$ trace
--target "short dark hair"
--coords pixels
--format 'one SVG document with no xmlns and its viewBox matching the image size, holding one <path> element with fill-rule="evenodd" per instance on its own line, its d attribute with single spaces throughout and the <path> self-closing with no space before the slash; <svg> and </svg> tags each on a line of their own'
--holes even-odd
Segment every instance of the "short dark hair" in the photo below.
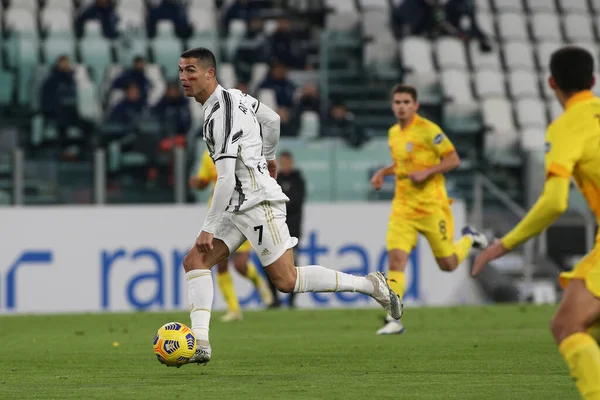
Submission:
<svg viewBox="0 0 600 400">
<path fill-rule="evenodd" d="M 564 92 L 571 93 L 591 89 L 594 79 L 594 63 L 593 56 L 586 50 L 580 47 L 574 46 L 566 46 L 554 52 L 551 57 L 550 62 L 550 72 L 559 89 Z"/>
<path fill-rule="evenodd" d="M 206 48 L 202 47 L 198 47 L 190 49 L 185 51 L 181 54 L 181 58 L 191 58 L 198 59 L 205 67 L 217 69 L 217 65 L 215 56 L 212 51 Z"/>
<path fill-rule="evenodd" d="M 284 150 L 280 152 L 279 157 L 285 157 L 289 158 L 293 160 L 293 156 L 291 152 L 287 150 Z"/>
<path fill-rule="evenodd" d="M 410 95 L 416 103 L 417 100 L 418 102 L 418 97 L 416 88 L 412 86 L 404 84 L 397 84 L 397 85 L 393 87 L 391 95 L 393 96 L 398 93 L 406 93 Z"/>
<path fill-rule="evenodd" d="M 145 62 L 145 58 L 141 55 L 138 55 L 134 57 L 133 62 L 135 64 L 139 62 Z"/>
</svg>

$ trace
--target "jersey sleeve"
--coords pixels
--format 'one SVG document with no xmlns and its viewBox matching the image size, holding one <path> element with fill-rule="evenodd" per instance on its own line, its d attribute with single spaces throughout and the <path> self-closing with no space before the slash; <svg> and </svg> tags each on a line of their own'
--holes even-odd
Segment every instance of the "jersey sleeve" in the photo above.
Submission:
<svg viewBox="0 0 600 400">
<path fill-rule="evenodd" d="M 223 93 L 224 103 L 217 115 L 209 122 L 208 127 L 209 130 L 208 135 L 213 143 L 207 145 L 212 147 L 211 152 L 214 163 L 223 158 L 237 158 L 237 155 L 239 143 L 238 142 L 244 132 L 237 122 L 235 115 L 237 108 L 231 95 L 225 91 Z"/>
<path fill-rule="evenodd" d="M 259 100 L 248 94 L 244 94 L 244 98 L 246 103 L 248 107 L 250 107 L 255 114 L 257 114 L 260 106 L 261 104 Z"/>
<path fill-rule="evenodd" d="M 546 177 L 553 175 L 566 178 L 570 178 L 573 172 L 575 165 L 581 156 L 583 149 L 582 141 L 577 139 L 574 135 L 568 135 L 565 129 L 563 129 L 558 125 L 551 125 L 548 129 L 546 136 L 545 151 L 546 151 L 545 160 Z"/>
<path fill-rule="evenodd" d="M 456 150 L 453 144 L 444 132 L 437 125 L 433 125 L 432 127 L 428 129 L 430 146 L 439 157 L 443 157 L 447 155 L 456 151 Z"/>
<path fill-rule="evenodd" d="M 217 177 L 216 168 L 209 154 L 208 150 L 205 150 L 202 158 L 200 166 L 197 173 L 197 178 L 204 181 L 214 181 Z"/>
</svg>

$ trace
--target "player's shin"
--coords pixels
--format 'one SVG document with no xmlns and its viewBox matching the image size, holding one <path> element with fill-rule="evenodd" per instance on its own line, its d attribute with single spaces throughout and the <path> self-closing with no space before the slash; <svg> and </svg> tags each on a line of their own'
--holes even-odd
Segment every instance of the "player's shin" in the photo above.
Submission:
<svg viewBox="0 0 600 400">
<path fill-rule="evenodd" d="M 295 293 L 312 292 L 358 292 L 370 295 L 374 292 L 374 284 L 365 277 L 356 276 L 315 265 L 301 267 L 296 267 L 297 276 L 294 291 Z"/>
<path fill-rule="evenodd" d="M 190 308 L 191 328 L 197 340 L 208 342 L 209 338 L 208 334 L 214 293 L 212 275 L 210 270 L 203 270 L 195 269 L 186 273 L 186 280 L 188 285 Z"/>
<path fill-rule="evenodd" d="M 462 263 L 467 256 L 473 245 L 473 237 L 470 235 L 464 235 L 460 240 L 456 242 L 454 246 L 456 255 L 458 260 L 458 264 Z"/>
<path fill-rule="evenodd" d="M 571 372 L 571 376 L 575 379 L 577 387 L 584 400 L 596 400 L 600 399 L 600 349 L 594 339 L 588 333 L 576 333 L 569 336 L 560 343 L 559 349 L 563 357 L 567 363 Z"/>
<path fill-rule="evenodd" d="M 229 313 L 240 313 L 240 308 L 239 303 L 236 295 L 232 278 L 231 273 L 227 270 L 224 272 L 218 272 L 217 277 L 218 284 L 227 306 Z"/>
<path fill-rule="evenodd" d="M 406 281 L 405 273 L 402 271 L 389 270 L 388 275 L 387 282 L 391 289 L 402 299 L 405 291 Z"/>
</svg>

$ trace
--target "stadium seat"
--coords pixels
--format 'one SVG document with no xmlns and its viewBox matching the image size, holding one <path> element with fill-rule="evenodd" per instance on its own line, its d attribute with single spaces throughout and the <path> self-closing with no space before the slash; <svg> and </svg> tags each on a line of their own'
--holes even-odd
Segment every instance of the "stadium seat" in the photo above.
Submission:
<svg viewBox="0 0 600 400">
<path fill-rule="evenodd" d="M 13 73 L 0 68 L 0 105 L 5 106 L 11 104 L 13 96 L 15 85 L 15 77 Z"/>
<path fill-rule="evenodd" d="M 483 99 L 482 104 L 483 119 L 486 126 L 489 127 L 495 131 L 500 132 L 513 131 L 514 129 L 512 110 L 510 102 L 505 98 L 500 97 L 496 98 L 491 98 Z"/>
<path fill-rule="evenodd" d="M 504 44 L 504 56 L 507 68 L 510 70 L 514 70 L 518 69 L 532 71 L 535 69 L 535 62 L 534 62 L 532 46 L 526 42 L 509 42 Z"/>
<path fill-rule="evenodd" d="M 390 9 L 390 3 L 386 0 L 359 0 L 359 4 L 362 10 L 367 10 L 372 9 L 384 11 L 384 12 L 389 13 Z"/>
<path fill-rule="evenodd" d="M 531 22 L 533 38 L 539 42 L 547 41 L 558 42 L 562 42 L 561 28 L 558 16 L 556 14 L 542 13 L 532 15 Z"/>
<path fill-rule="evenodd" d="M 483 10 L 481 11 L 491 12 L 493 9 L 492 5 L 490 4 L 491 0 L 479 0 L 481 1 L 477 1 L 477 10 Z"/>
<path fill-rule="evenodd" d="M 435 44 L 435 47 L 437 55 L 438 64 L 442 69 L 449 68 L 457 68 L 465 70 L 467 69 L 467 61 L 465 53 L 465 48 L 463 43 L 459 38 L 444 37 L 437 40 Z"/>
<path fill-rule="evenodd" d="M 30 83 L 32 75 L 39 62 L 39 44 L 36 39 L 30 36 L 21 35 L 15 39 L 15 53 L 11 55 L 10 60 L 13 67 L 18 68 L 17 81 L 17 96 L 19 105 L 28 105 L 30 100 Z"/>
<path fill-rule="evenodd" d="M 537 76 L 533 73 L 528 71 L 511 71 L 508 75 L 508 79 L 511 96 L 515 99 L 523 97 L 539 97 L 539 92 Z"/>
<path fill-rule="evenodd" d="M 199 47 L 204 47 L 212 49 L 218 64 L 220 63 L 221 59 L 221 54 L 220 50 L 219 39 L 216 32 L 205 31 L 203 32 L 195 32 L 188 40 L 188 48 Z"/>
<path fill-rule="evenodd" d="M 562 106 L 556 98 L 552 98 L 554 99 L 549 100 L 546 105 L 548 112 L 552 121 L 559 117 L 563 112 L 563 108 Z"/>
<path fill-rule="evenodd" d="M 542 97 L 546 99 L 551 99 L 555 98 L 555 95 L 548 82 L 549 72 L 539 73 L 539 81 L 541 85 L 542 89 Z"/>
<path fill-rule="evenodd" d="M 32 10 L 21 8 L 11 8 L 4 11 L 5 16 L 4 19 L 4 28 L 10 31 L 14 31 L 35 36 L 39 35 L 36 21 Z"/>
<path fill-rule="evenodd" d="M 533 151 L 539 151 L 544 150 L 545 138 L 545 129 L 533 127 L 525 129 L 521 132 L 521 146 L 524 150 Z"/>
<path fill-rule="evenodd" d="M 559 0 L 559 4 L 562 11 L 566 13 L 577 13 L 587 15 L 589 12 L 586 0 Z"/>
<path fill-rule="evenodd" d="M 417 73 L 409 73 L 405 75 L 405 83 L 414 86 L 417 90 L 419 94 L 419 103 L 423 105 L 427 104 L 434 105 L 439 105 L 443 100 L 442 95 L 442 91 L 440 87 L 439 74 L 434 71 L 429 72 Z"/>
<path fill-rule="evenodd" d="M 251 79 L 249 85 L 249 90 L 251 93 L 256 91 L 258 87 L 267 75 L 269 71 L 269 65 L 262 63 L 255 63 L 252 67 Z"/>
<path fill-rule="evenodd" d="M 399 67 L 399 55 L 396 50 L 397 48 L 395 38 L 388 32 L 384 34 L 379 35 L 377 41 L 368 43 L 363 47 L 364 51 L 364 55 L 363 59 L 373 77 L 377 77 L 383 79 L 388 78 L 391 80 L 398 80 L 400 75 L 398 65 Z"/>
<path fill-rule="evenodd" d="M 478 8 L 476 10 L 476 15 L 477 21 L 482 31 L 494 38 L 496 37 L 496 30 L 494 24 L 494 19 L 490 11 L 484 11 Z"/>
<path fill-rule="evenodd" d="M 59 56 L 64 54 L 69 56 L 71 60 L 74 60 L 75 50 L 75 43 L 72 35 L 66 34 L 59 35 L 58 33 L 47 37 L 45 41 L 42 44 L 45 63 L 53 64 Z"/>
<path fill-rule="evenodd" d="M 139 11 L 135 11 L 128 8 L 126 9 L 119 9 L 119 19 L 117 27 L 118 31 L 122 33 L 131 33 L 135 35 L 145 33 L 145 23 L 143 19 L 143 14 Z"/>
<path fill-rule="evenodd" d="M 543 12 L 556 13 L 555 4 L 554 6 L 554 1 L 542 0 L 526 0 L 528 5 L 528 9 L 533 13 Z"/>
<path fill-rule="evenodd" d="M 585 41 L 590 42 L 594 40 L 594 34 L 592 30 L 591 22 L 588 16 L 584 15 L 574 14 L 568 14 L 563 17 L 563 21 L 565 29 L 565 33 L 566 39 L 572 42 L 576 43 L 581 41 Z"/>
<path fill-rule="evenodd" d="M 151 106 L 155 104 L 160 100 L 164 94 L 166 87 L 166 83 L 160 66 L 156 64 L 147 64 L 145 70 L 145 74 L 152 86 L 148 95 L 148 102 Z"/>
<path fill-rule="evenodd" d="M 320 133 L 320 121 L 319 114 L 315 112 L 311 111 L 306 111 L 301 114 L 300 121 L 300 127 L 298 137 L 306 139 L 312 139 L 318 137 Z"/>
<path fill-rule="evenodd" d="M 480 98 L 493 97 L 502 97 L 506 95 L 504 80 L 502 72 L 481 70 L 475 73 L 474 80 L 477 93 Z"/>
<path fill-rule="evenodd" d="M 599 14 L 600 14 L 600 0 L 590 0 L 590 5 L 594 13 Z"/>
<path fill-rule="evenodd" d="M 217 18 L 214 12 L 203 8 L 192 7 L 188 11 L 189 20 L 194 29 L 194 32 L 208 32 L 215 33 L 217 29 L 217 23 L 216 25 Z"/>
<path fill-rule="evenodd" d="M 79 41 L 79 47 L 80 61 L 85 64 L 91 69 L 92 75 L 92 79 L 96 85 L 100 85 L 102 83 L 106 69 L 111 64 L 112 52 L 110 42 L 101 37 L 90 35 L 88 34 Z M 86 28 L 90 25 L 87 23 Z"/>
<path fill-rule="evenodd" d="M 514 150 L 519 146 L 519 135 L 517 130 L 513 129 L 502 131 L 493 131 L 486 134 L 484 138 L 484 153 L 487 161 L 494 164 L 500 162 L 505 162 L 506 156 L 504 152 Z"/>
<path fill-rule="evenodd" d="M 546 115 L 544 104 L 538 99 L 525 98 L 527 99 L 518 99 L 515 104 L 516 113 L 518 125 L 522 128 L 526 128 L 535 127 L 544 129 L 547 125 L 548 121 Z"/>
<path fill-rule="evenodd" d="M 431 43 L 427 39 L 420 37 L 412 36 L 404 39 L 400 44 L 400 48 L 401 60 L 406 70 L 421 73 L 434 72 L 435 70 L 432 59 Z"/>
<path fill-rule="evenodd" d="M 270 89 L 260 89 L 258 92 L 257 99 L 268 107 L 274 110 L 277 110 L 277 105 L 276 96 L 274 90 Z"/>
<path fill-rule="evenodd" d="M 41 13 L 41 20 L 42 30 L 46 31 L 50 35 L 58 33 L 67 33 L 71 34 L 72 30 L 72 17 L 69 11 L 59 9 L 45 8 Z"/>
<path fill-rule="evenodd" d="M 472 133 L 473 134 L 480 132 L 482 128 L 480 109 L 478 103 L 445 103 L 443 111 L 443 126 L 450 132 L 459 132 L 462 134 Z"/>
<path fill-rule="evenodd" d="M 361 15 L 361 20 L 362 32 L 364 36 L 378 40 L 380 35 L 390 31 L 389 23 L 390 21 L 390 15 L 381 10 L 366 10 Z"/>
<path fill-rule="evenodd" d="M 464 103 L 470 103 L 474 101 L 471 88 L 469 81 L 469 76 L 467 72 L 460 70 L 451 70 L 443 70 L 441 73 L 441 84 L 444 97 L 453 102 Z"/>
<path fill-rule="evenodd" d="M 224 41 L 224 46 L 226 57 L 228 61 L 234 60 L 237 50 L 241 43 L 245 38 L 247 29 L 247 25 L 246 21 L 239 19 L 232 19 L 229 24 L 229 33 L 228 37 Z"/>
<path fill-rule="evenodd" d="M 146 39 L 140 38 L 132 38 L 134 37 L 119 41 L 116 47 L 117 53 L 117 59 L 120 64 L 128 67 L 132 65 L 133 59 L 137 56 L 142 56 L 147 58 L 148 50 L 147 43 Z"/>
<path fill-rule="evenodd" d="M 358 14 L 353 2 L 345 0 L 325 0 L 325 8 L 334 10 L 326 16 L 326 29 L 334 31 L 348 31 L 354 28 L 359 20 Z"/>
<path fill-rule="evenodd" d="M 475 41 L 470 41 L 469 46 L 469 51 L 473 69 L 476 70 L 480 70 L 484 69 L 491 70 L 500 70 L 502 66 L 500 56 L 499 47 L 494 45 L 493 51 L 485 53 L 481 51 L 479 44 Z"/>
<path fill-rule="evenodd" d="M 600 74 L 596 73 L 594 73 L 595 79 L 595 84 L 592 88 L 593 93 L 597 96 L 600 97 Z"/>
<path fill-rule="evenodd" d="M 228 88 L 234 88 L 237 82 L 235 71 L 233 65 L 229 63 L 223 63 L 219 69 L 218 76 L 218 80 L 223 87 Z"/>
<path fill-rule="evenodd" d="M 174 36 L 172 23 L 169 21 L 163 21 L 159 24 L 159 28 L 163 27 L 161 32 L 160 28 L 156 37 L 150 41 L 150 48 L 152 51 L 154 63 L 160 65 L 163 69 L 165 78 L 168 80 L 173 80 L 177 78 L 179 74 L 176 62 L 179 58 L 183 50 L 181 42 L 178 38 Z M 170 36 L 168 32 L 169 27 L 171 30 Z M 167 24 L 162 24 L 162 22 L 167 22 Z"/>
<path fill-rule="evenodd" d="M 38 1 L 36 0 L 14 0 L 10 3 L 10 7 L 9 10 L 12 9 L 19 9 L 28 10 L 32 12 L 37 12 L 38 10 Z"/>
<path fill-rule="evenodd" d="M 214 13 L 215 11 L 215 1 L 213 0 L 191 0 L 190 4 L 190 8 L 193 9 L 198 9 L 203 10 L 206 12 Z"/>
<path fill-rule="evenodd" d="M 117 6 L 117 10 L 120 14 L 123 11 L 132 11 L 138 13 L 143 16 L 145 8 L 143 1 L 144 0 L 122 0 L 118 2 Z"/>
<path fill-rule="evenodd" d="M 96 86 L 90 83 L 78 82 L 77 88 L 78 102 L 78 110 L 81 117 L 97 122 L 99 122 L 102 116 L 100 104 Z"/>
<path fill-rule="evenodd" d="M 71 17 L 73 16 L 73 11 L 74 9 L 72 0 L 46 0 L 46 4 L 45 8 L 48 10 L 61 10 Z"/>
<path fill-rule="evenodd" d="M 551 54 L 563 46 L 561 42 L 555 41 L 548 42 L 543 42 L 537 45 L 537 55 L 538 65 L 539 69 L 545 73 L 549 72 L 549 65 Z"/>
<path fill-rule="evenodd" d="M 528 38 L 526 23 L 525 18 L 523 14 L 513 13 L 501 13 L 498 17 L 499 33 L 501 38 L 505 40 L 511 40 L 511 39 L 524 41 L 529 39 Z"/>
<path fill-rule="evenodd" d="M 515 12 L 519 13 L 523 12 L 523 7 L 522 0 L 501 0 L 495 2 L 496 6 L 496 9 L 501 12 Z"/>
</svg>

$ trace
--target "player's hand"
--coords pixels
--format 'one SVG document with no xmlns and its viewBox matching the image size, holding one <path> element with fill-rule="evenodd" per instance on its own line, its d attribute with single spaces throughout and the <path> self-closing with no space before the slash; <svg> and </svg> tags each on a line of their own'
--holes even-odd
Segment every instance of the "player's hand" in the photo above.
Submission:
<svg viewBox="0 0 600 400">
<path fill-rule="evenodd" d="M 378 171 L 373 176 L 371 180 L 371 184 L 376 190 L 380 190 L 383 185 L 384 179 L 384 178 L 383 174 Z"/>
<path fill-rule="evenodd" d="M 430 177 L 430 173 L 426 170 L 421 170 L 423 171 L 419 171 L 409 172 L 408 177 L 412 182 L 417 184 L 425 182 Z"/>
<path fill-rule="evenodd" d="M 202 231 L 196 239 L 196 241 L 195 245 L 198 251 L 202 253 L 205 253 L 213 249 L 213 235 L 214 234 L 203 231 Z"/>
<path fill-rule="evenodd" d="M 501 241 L 497 239 L 492 245 L 488 247 L 477 256 L 474 263 L 471 274 L 475 276 L 482 271 L 485 266 L 490 262 L 501 257 L 508 252 Z"/>
<path fill-rule="evenodd" d="M 274 179 L 277 179 L 277 161 L 275 160 L 267 160 L 267 165 L 269 172 L 270 176 Z"/>
</svg>

